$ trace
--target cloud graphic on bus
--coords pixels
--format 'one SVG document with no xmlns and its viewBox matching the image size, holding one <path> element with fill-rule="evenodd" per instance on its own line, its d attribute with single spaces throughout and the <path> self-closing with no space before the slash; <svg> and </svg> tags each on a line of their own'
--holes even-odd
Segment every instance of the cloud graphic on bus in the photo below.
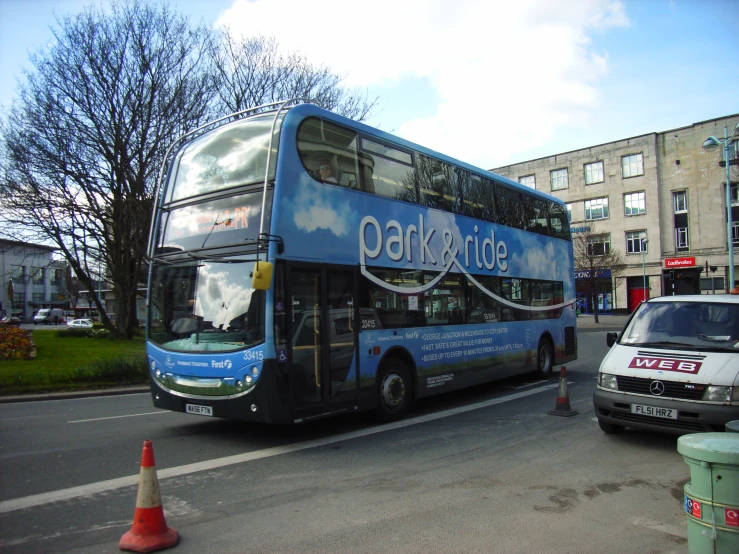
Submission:
<svg viewBox="0 0 739 554">
<path fill-rule="evenodd" d="M 556 280 L 563 281 L 568 280 L 566 259 L 567 253 L 565 248 L 556 248 L 552 242 L 546 243 L 542 248 L 541 240 L 536 237 L 528 236 L 521 240 L 521 245 L 511 249 L 512 253 L 510 263 L 513 274 L 524 275 L 534 279 L 552 279 L 554 274 Z"/>
<path fill-rule="evenodd" d="M 346 237 L 351 230 L 352 210 L 346 202 L 339 202 L 336 206 L 332 205 L 330 189 L 321 190 L 320 188 L 304 186 L 300 187 L 298 195 L 293 199 L 294 211 L 294 223 L 298 229 L 308 232 L 312 232 L 323 229 L 331 232 L 338 237 Z"/>
</svg>

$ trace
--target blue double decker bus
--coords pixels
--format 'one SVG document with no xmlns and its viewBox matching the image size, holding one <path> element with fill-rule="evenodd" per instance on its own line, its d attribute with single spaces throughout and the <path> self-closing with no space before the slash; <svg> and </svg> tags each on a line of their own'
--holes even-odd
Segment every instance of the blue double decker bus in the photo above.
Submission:
<svg viewBox="0 0 739 554">
<path fill-rule="evenodd" d="M 276 423 L 293 423 L 346 412 L 374 409 L 383 421 L 404 416 L 415 399 L 514 375 L 535 372 L 546 379 L 556 366 L 577 358 L 573 251 L 565 204 L 553 197 L 304 102 L 288 101 L 234 114 L 185 135 L 169 148 L 160 177 L 151 231 L 148 294 L 147 348 L 153 403 L 160 408 L 207 416 Z"/>
</svg>

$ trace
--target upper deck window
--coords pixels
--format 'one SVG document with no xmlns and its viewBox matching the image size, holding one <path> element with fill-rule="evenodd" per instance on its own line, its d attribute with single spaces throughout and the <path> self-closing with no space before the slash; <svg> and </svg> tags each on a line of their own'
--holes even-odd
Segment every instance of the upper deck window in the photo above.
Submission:
<svg viewBox="0 0 739 554">
<path fill-rule="evenodd" d="M 412 202 L 416 202 L 416 196 L 411 153 L 374 141 L 362 137 L 360 150 L 358 134 L 354 130 L 334 124 L 326 120 L 315 118 L 308 118 L 301 125 L 298 131 L 298 151 L 302 162 L 307 171 L 317 180 L 396 199 Z"/>
<path fill-rule="evenodd" d="M 308 117 L 300 124 L 297 134 L 297 148 L 303 167 L 316 181 L 332 184 L 431 208 L 570 241 L 569 222 L 564 206 L 538 196 L 513 184 L 504 186 L 488 178 L 477 175 L 453 163 L 437 159 L 375 137 L 371 139 L 350 128 L 316 117 Z M 565 179 L 567 170 L 563 169 Z"/>
<path fill-rule="evenodd" d="M 174 168 L 174 174 L 170 183 L 167 197 L 167 201 L 175 201 L 238 186 L 263 182 L 266 170 L 269 139 L 274 116 L 269 115 L 246 119 L 216 129 L 192 141 L 181 150 Z M 272 145 L 269 179 L 274 179 L 280 125 L 278 120 Z"/>
</svg>

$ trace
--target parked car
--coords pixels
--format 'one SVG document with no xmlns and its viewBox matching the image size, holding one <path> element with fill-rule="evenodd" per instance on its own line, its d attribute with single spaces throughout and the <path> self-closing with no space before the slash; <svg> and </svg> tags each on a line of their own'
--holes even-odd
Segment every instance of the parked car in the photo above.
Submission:
<svg viewBox="0 0 739 554">
<path fill-rule="evenodd" d="M 66 324 L 70 328 L 93 328 L 93 322 L 89 319 L 75 319 Z"/>
<path fill-rule="evenodd" d="M 611 348 L 601 363 L 596 390 L 593 396 L 595 414 L 604 433 L 620 433 L 627 427 L 676 433 L 715 431 L 723 431 L 727 422 L 739 419 L 739 296 L 723 295 L 677 295 L 653 298 L 640 305 L 621 333 L 607 333 L 607 344 Z"/>
<path fill-rule="evenodd" d="M 21 322 L 20 318 L 13 316 L 7 316 L 0 319 L 0 326 L 20 326 Z"/>
</svg>

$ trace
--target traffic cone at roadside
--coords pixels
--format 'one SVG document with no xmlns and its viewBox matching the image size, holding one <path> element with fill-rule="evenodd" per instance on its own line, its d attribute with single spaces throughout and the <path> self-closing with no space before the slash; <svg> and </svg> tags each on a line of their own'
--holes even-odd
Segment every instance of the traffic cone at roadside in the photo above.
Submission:
<svg viewBox="0 0 739 554">
<path fill-rule="evenodd" d="M 179 535 L 177 531 L 167 527 L 161 502 L 160 494 L 154 459 L 153 448 L 150 440 L 145 440 L 143 447 L 134 521 L 131 530 L 123 535 L 119 543 L 119 549 L 143 553 L 153 552 L 174 546 L 178 543 Z"/>
<path fill-rule="evenodd" d="M 572 416 L 578 414 L 579 412 L 571 408 L 568 395 L 567 387 L 566 366 L 561 366 L 560 373 L 558 395 L 554 409 L 549 411 L 549 415 L 566 416 Z"/>
</svg>

